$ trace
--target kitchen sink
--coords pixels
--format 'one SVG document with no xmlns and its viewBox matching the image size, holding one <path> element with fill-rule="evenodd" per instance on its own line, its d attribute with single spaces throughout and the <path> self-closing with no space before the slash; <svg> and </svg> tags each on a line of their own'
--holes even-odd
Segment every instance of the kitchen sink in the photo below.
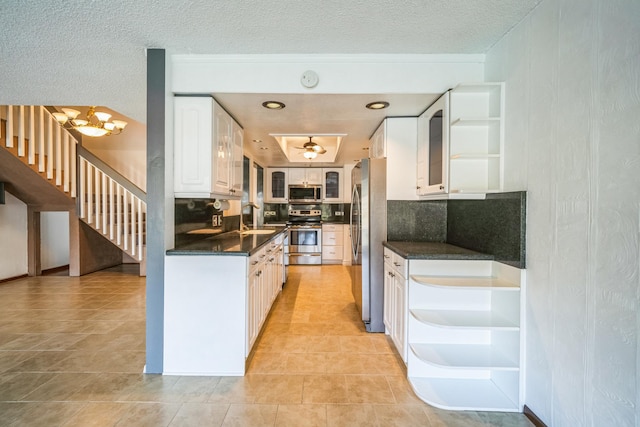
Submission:
<svg viewBox="0 0 640 427">
<path fill-rule="evenodd" d="M 250 230 L 242 231 L 241 234 L 244 235 L 263 234 L 272 234 L 276 231 L 275 230 L 263 229 L 252 229 L 254 230 Z"/>
</svg>

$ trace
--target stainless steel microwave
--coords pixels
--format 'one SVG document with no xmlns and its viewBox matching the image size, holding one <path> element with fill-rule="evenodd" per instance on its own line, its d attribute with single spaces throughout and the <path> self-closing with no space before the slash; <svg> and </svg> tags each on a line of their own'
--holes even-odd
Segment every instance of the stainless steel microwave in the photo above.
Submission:
<svg viewBox="0 0 640 427">
<path fill-rule="evenodd" d="M 289 203 L 318 203 L 322 201 L 322 185 L 289 185 L 288 198 Z"/>
</svg>

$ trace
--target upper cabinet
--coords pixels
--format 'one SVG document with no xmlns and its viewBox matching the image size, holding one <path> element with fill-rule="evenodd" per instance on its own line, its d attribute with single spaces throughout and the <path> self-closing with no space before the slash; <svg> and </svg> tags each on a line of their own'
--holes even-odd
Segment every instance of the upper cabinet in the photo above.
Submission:
<svg viewBox="0 0 640 427">
<path fill-rule="evenodd" d="M 503 191 L 504 133 L 504 83 L 479 83 L 477 84 L 462 84 L 450 91 L 449 109 L 446 105 L 447 93 L 441 98 L 419 118 L 417 193 L 424 198 L 484 198 L 486 193 Z M 444 125 L 440 134 L 438 122 L 440 109 Z"/>
<path fill-rule="evenodd" d="M 175 97 L 174 102 L 174 191 L 176 198 L 207 198 L 240 199 L 242 195 L 243 133 L 242 128 L 210 97 Z"/>
<path fill-rule="evenodd" d="M 289 174 L 288 181 L 289 185 L 320 185 L 323 183 L 322 168 L 289 168 Z"/>
<path fill-rule="evenodd" d="M 343 172 L 343 168 L 323 168 L 322 171 L 324 190 L 324 202 L 344 202 L 343 191 L 344 187 Z"/>
<path fill-rule="evenodd" d="M 414 200 L 418 198 L 412 184 L 416 179 L 417 121 L 417 117 L 391 117 L 385 119 L 370 139 L 370 158 L 386 158 L 386 167 L 387 171 L 386 190 L 387 200 Z"/>
<path fill-rule="evenodd" d="M 418 118 L 417 168 L 416 173 L 416 189 L 418 196 L 438 194 L 444 194 L 448 192 L 448 160 L 449 138 L 449 92 L 446 92 Z"/>
<path fill-rule="evenodd" d="M 269 203 L 287 203 L 288 199 L 287 193 L 288 183 L 288 168 L 267 168 L 266 177 L 266 194 L 265 201 Z"/>
</svg>

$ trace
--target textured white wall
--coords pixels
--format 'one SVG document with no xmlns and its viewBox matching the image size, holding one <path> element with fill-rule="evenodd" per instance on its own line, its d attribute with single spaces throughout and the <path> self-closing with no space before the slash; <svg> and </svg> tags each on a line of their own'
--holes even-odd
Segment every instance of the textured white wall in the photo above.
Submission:
<svg viewBox="0 0 640 427">
<path fill-rule="evenodd" d="M 631 426 L 640 421 L 638 388 L 640 383 L 638 332 L 640 328 L 639 294 L 640 148 L 640 1 L 634 0 L 544 0 L 536 9 L 488 52 L 485 70 L 487 81 L 506 81 L 506 188 L 528 190 L 527 247 L 527 311 L 526 404 L 549 426 Z"/>
<path fill-rule="evenodd" d="M 27 274 L 28 269 L 27 246 L 27 206 L 9 193 L 5 193 L 5 204 L 0 206 L 0 279 L 5 279 Z"/>
<path fill-rule="evenodd" d="M 69 212 L 41 212 L 41 268 L 44 270 L 67 265 L 69 264 Z"/>
</svg>

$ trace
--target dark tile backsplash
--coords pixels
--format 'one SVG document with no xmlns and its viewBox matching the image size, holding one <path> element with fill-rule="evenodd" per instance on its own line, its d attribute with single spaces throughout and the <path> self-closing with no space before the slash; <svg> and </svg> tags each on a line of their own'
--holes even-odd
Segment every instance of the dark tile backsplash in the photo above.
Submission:
<svg viewBox="0 0 640 427">
<path fill-rule="evenodd" d="M 387 240 L 394 241 L 446 242 L 447 229 L 447 201 L 407 201 L 389 200 L 387 203 Z"/>
<path fill-rule="evenodd" d="M 494 255 L 496 260 L 520 268 L 525 268 L 525 237 L 526 215 L 526 192 L 510 192 L 506 193 L 487 194 L 486 200 L 449 200 L 447 208 L 447 243 Z"/>
<path fill-rule="evenodd" d="M 480 252 L 494 255 L 496 260 L 520 268 L 525 268 L 526 192 L 511 192 L 507 193 L 488 194 L 484 200 L 405 201 L 387 201 L 387 241 L 443 242 Z"/>
</svg>

